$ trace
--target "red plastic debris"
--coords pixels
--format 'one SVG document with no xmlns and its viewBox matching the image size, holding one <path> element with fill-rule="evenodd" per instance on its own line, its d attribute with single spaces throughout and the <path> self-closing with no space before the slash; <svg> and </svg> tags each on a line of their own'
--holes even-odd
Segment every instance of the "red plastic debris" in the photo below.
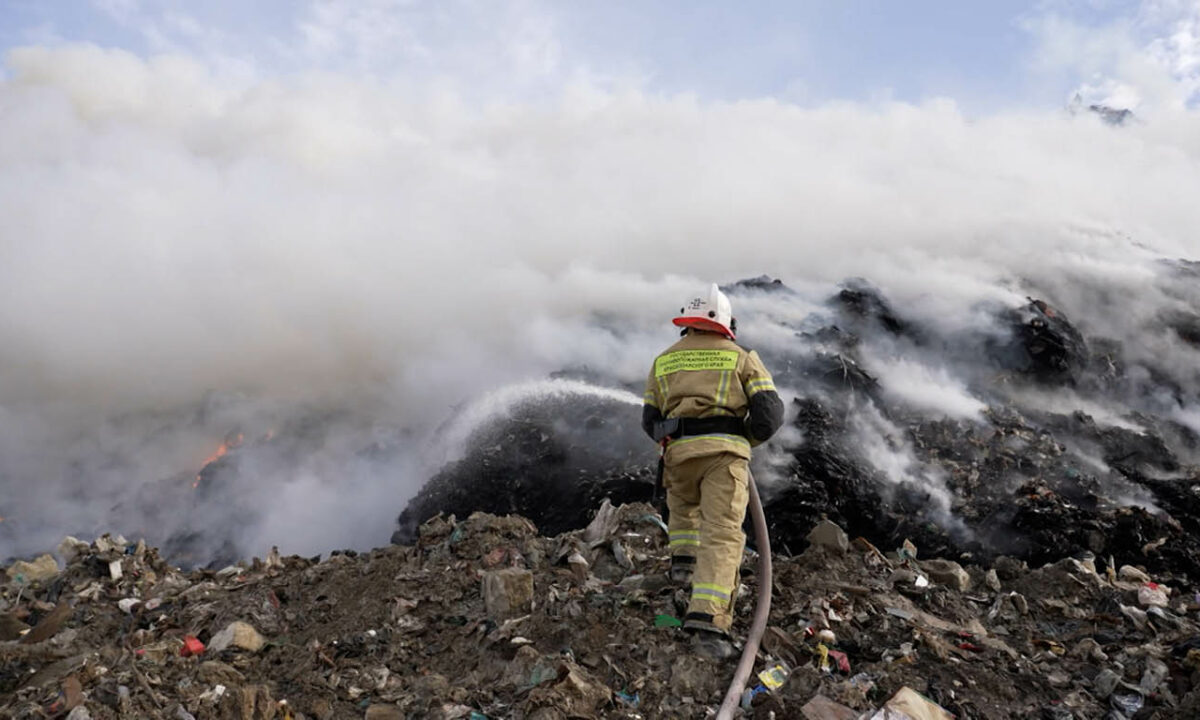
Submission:
<svg viewBox="0 0 1200 720">
<path fill-rule="evenodd" d="M 983 648 L 979 646 L 969 642 L 961 642 L 956 646 L 960 649 L 976 652 L 981 652 Z"/>
<path fill-rule="evenodd" d="M 180 652 L 181 656 L 186 657 L 203 654 L 205 648 L 204 644 L 195 637 L 191 636 L 186 636 L 184 640 L 184 645 Z"/>
<path fill-rule="evenodd" d="M 851 667 L 847 656 L 844 652 L 833 650 L 828 651 L 829 656 L 835 660 L 839 671 L 849 674 L 851 671 Z"/>
</svg>

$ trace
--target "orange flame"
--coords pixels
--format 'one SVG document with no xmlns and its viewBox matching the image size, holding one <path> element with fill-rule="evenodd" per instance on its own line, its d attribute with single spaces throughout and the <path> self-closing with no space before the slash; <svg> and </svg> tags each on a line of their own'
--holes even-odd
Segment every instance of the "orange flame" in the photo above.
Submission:
<svg viewBox="0 0 1200 720">
<path fill-rule="evenodd" d="M 202 463 L 202 470 L 212 463 L 218 460 L 228 453 L 229 450 L 239 447 L 242 443 L 244 439 L 244 435 L 239 432 L 235 438 L 228 438 Z M 197 488 L 201 481 L 201 475 L 197 474 L 195 481 L 191 484 L 193 489 Z"/>
</svg>

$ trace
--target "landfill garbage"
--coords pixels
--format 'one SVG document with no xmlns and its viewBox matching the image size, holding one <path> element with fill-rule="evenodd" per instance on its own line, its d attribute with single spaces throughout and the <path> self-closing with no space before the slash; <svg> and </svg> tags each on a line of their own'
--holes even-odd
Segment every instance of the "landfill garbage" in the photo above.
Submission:
<svg viewBox="0 0 1200 720">
<path fill-rule="evenodd" d="M 207 648 L 213 652 L 221 652 L 231 647 L 252 652 L 256 652 L 262 648 L 266 641 L 252 626 L 244 622 L 238 621 L 231 623 L 211 638 Z"/>
<path fill-rule="evenodd" d="M 1148 574 L 1136 567 L 1128 565 L 1125 565 L 1120 567 L 1117 573 L 1117 577 L 1124 582 L 1142 585 L 1152 582 L 1151 578 Z"/>
<path fill-rule="evenodd" d="M 814 526 L 806 538 L 810 544 L 840 553 L 846 552 L 849 547 L 849 538 L 843 529 L 833 521 L 823 520 Z"/>
<path fill-rule="evenodd" d="M 18 560 L 7 568 L 6 573 L 10 580 L 21 585 L 44 582 L 58 575 L 59 571 L 58 564 L 50 554 L 44 554 L 31 561 Z"/>
<path fill-rule="evenodd" d="M 1137 595 L 1139 604 L 1143 606 L 1147 606 L 1160 607 L 1164 608 L 1169 607 L 1168 591 L 1166 587 L 1152 582 L 1148 582 L 1139 587 Z"/>
<path fill-rule="evenodd" d="M 1144 698 L 1141 694 L 1130 692 L 1114 692 L 1109 698 L 1112 708 L 1127 718 L 1132 718 L 1144 705 Z"/>
<path fill-rule="evenodd" d="M 829 663 L 829 649 L 822 642 L 816 645 L 817 657 L 817 668 L 822 671 L 827 672 L 831 670 L 831 667 Z"/>
<path fill-rule="evenodd" d="M 933 582 L 954 588 L 959 591 L 967 591 L 971 585 L 970 575 L 956 562 L 943 559 L 931 559 L 922 562 L 921 567 L 928 575 Z"/>
<path fill-rule="evenodd" d="M 155 548 L 121 542 L 122 579 L 111 580 L 108 555 L 90 543 L 49 583 L 0 585 L 0 687 L 0 717 L 30 718 L 59 701 L 56 718 L 66 716 L 69 697 L 98 720 L 121 717 L 241 717 L 241 707 L 276 718 L 403 717 L 702 717 L 720 704 L 728 680 L 710 661 L 692 654 L 678 617 L 688 598 L 677 588 L 625 580 L 665 576 L 671 562 L 667 538 L 646 520 L 648 505 L 616 505 L 610 515 L 609 535 L 590 548 L 578 530 L 555 537 L 539 536 L 524 519 L 477 514 L 463 520 L 441 518 L 424 527 L 422 544 L 320 558 L 278 557 L 273 561 L 183 572 L 163 561 Z M 1024 717 L 1101 717 L 1136 700 L 1162 718 L 1197 717 L 1200 695 L 1189 692 L 1190 659 L 1200 669 L 1198 610 L 1138 606 L 1138 585 L 1115 586 L 1069 557 L 1038 566 L 981 558 L 965 568 L 977 579 L 991 569 L 1004 578 L 1005 592 L 983 595 L 936 583 L 926 594 L 888 581 L 898 563 L 882 561 L 872 545 L 855 541 L 843 554 L 818 548 L 775 557 L 774 602 L 761 649 L 766 663 L 743 696 L 749 713 L 785 717 L 841 717 L 944 718 L 937 709 L 967 720 Z M 537 593 L 524 614 L 497 619 L 480 587 L 487 573 L 502 572 L 516 559 Z M 756 581 L 752 557 L 744 564 L 733 636 L 744 637 Z M 565 560 L 572 551 L 588 557 L 589 579 L 577 584 Z M 1191 599 L 1196 584 L 1165 570 L 1154 575 Z M 613 537 L 628 547 L 632 571 L 614 556 Z M 1145 627 L 1137 626 L 1121 605 L 1143 614 Z M 503 561 L 488 567 L 496 548 L 504 548 Z M 925 696 L 917 703 L 904 686 Z"/>
<path fill-rule="evenodd" d="M 186 636 L 183 640 L 183 645 L 179 653 L 183 657 L 197 656 L 203 654 L 205 650 L 205 646 L 198 638 L 191 636 Z"/>
<path fill-rule="evenodd" d="M 769 690 L 776 690 L 783 686 L 789 676 L 790 672 L 788 668 L 781 664 L 778 664 L 759 672 L 757 676 L 763 685 Z"/>
<path fill-rule="evenodd" d="M 759 684 L 752 687 L 747 687 L 743 691 L 739 701 L 739 706 L 745 711 L 750 711 L 753 706 L 753 701 L 755 697 L 767 693 L 768 689 L 763 685 Z"/>
<path fill-rule="evenodd" d="M 830 649 L 828 652 L 829 657 L 835 661 L 837 669 L 841 672 L 848 674 L 851 672 L 851 668 L 848 657 L 844 652 Z"/>
<path fill-rule="evenodd" d="M 1109 668 L 1105 668 L 1097 674 L 1092 683 L 1094 695 L 1101 700 L 1106 699 L 1111 695 L 1120 682 L 1120 676 L 1115 672 Z"/>
<path fill-rule="evenodd" d="M 801 708 L 801 714 L 805 720 L 858 720 L 860 713 L 823 695 L 816 695 Z"/>
<path fill-rule="evenodd" d="M 533 574 L 527 570 L 516 568 L 506 568 L 501 570 L 485 572 L 483 576 L 483 596 L 488 615 L 492 620 L 504 620 L 531 612 L 533 603 Z"/>
<path fill-rule="evenodd" d="M 1164 662 L 1152 656 L 1146 657 L 1144 674 L 1139 683 L 1139 687 L 1143 694 L 1150 694 L 1156 692 L 1162 682 L 1169 674 L 1169 668 Z"/>
<path fill-rule="evenodd" d="M 869 673 L 861 672 L 848 679 L 850 686 L 862 693 L 865 696 L 873 691 L 876 686 L 874 679 Z"/>
<path fill-rule="evenodd" d="M 875 713 L 870 716 L 869 720 L 953 720 L 953 715 L 935 703 L 908 687 L 902 687 Z"/>
</svg>

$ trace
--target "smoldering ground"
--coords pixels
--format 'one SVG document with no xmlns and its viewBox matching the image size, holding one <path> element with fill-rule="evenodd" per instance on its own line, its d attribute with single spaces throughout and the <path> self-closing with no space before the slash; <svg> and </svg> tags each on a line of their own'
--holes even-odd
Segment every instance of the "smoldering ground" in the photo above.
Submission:
<svg viewBox="0 0 1200 720">
<path fill-rule="evenodd" d="M 1149 359 L 1181 388 L 1169 401 L 1181 417 L 1194 417 L 1196 350 L 1161 320 L 1167 311 L 1197 311 L 1192 281 L 1161 261 L 1198 255 L 1200 176 L 1195 113 L 1185 111 L 1117 128 L 1086 112 L 1015 112 L 968 118 L 952 101 L 794 106 L 775 100 L 720 102 L 569 84 L 550 101 L 481 105 L 426 87 L 327 73 L 233 80 L 186 56 L 140 57 L 90 46 L 13 50 L 0 85 L 0 495 L 0 557 L 44 549 L 66 532 L 144 531 L 157 543 L 178 530 L 226 523 L 238 554 L 316 551 L 384 543 L 396 512 L 453 450 L 439 431 L 486 393 L 568 368 L 596 368 L 610 387 L 639 392 L 650 357 L 673 339 L 667 319 L 701 284 L 769 273 L 788 279 L 789 300 L 751 293 L 737 300 L 746 337 L 767 350 L 787 344 L 845 277 L 866 276 L 912 320 L 950 339 L 997 331 L 994 307 L 1020 307 L 1028 294 L 1047 295 L 1083 329 L 1119 340 L 1132 360 Z M 973 355 L 957 356 L 953 340 L 932 345 L 879 339 L 865 361 L 891 395 L 933 414 L 968 416 L 989 400 Z M 191 485 L 214 451 L 236 430 L 248 439 L 227 461 L 241 463 L 238 486 L 198 506 Z"/>
</svg>

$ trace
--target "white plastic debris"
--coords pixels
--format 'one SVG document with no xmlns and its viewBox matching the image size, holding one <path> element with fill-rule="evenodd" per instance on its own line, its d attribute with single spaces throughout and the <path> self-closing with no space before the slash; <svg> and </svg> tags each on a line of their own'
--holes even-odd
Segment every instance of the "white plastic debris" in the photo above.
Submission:
<svg viewBox="0 0 1200 720">
<path fill-rule="evenodd" d="M 1151 582 L 1143 585 L 1138 589 L 1138 600 L 1140 605 L 1145 606 L 1168 607 L 1169 603 L 1168 597 L 1169 593 L 1168 587 Z"/>
<path fill-rule="evenodd" d="M 202 701 L 208 702 L 216 704 L 226 692 L 226 687 L 221 684 L 217 684 L 211 689 L 203 693 L 198 697 Z"/>
<path fill-rule="evenodd" d="M 59 544 L 57 548 L 58 552 L 68 564 L 85 555 L 89 552 L 90 548 L 89 544 L 78 539 L 72 536 L 66 536 Z"/>
</svg>

